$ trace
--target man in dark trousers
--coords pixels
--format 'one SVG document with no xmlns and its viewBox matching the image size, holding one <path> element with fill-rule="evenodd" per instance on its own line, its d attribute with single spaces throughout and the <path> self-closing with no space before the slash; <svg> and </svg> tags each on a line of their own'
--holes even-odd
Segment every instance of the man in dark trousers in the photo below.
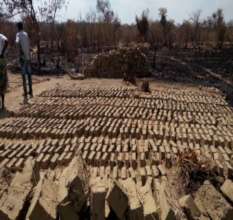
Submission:
<svg viewBox="0 0 233 220">
<path fill-rule="evenodd" d="M 30 40 L 28 34 L 24 31 L 23 24 L 24 23 L 20 22 L 18 23 L 17 24 L 18 32 L 16 36 L 16 42 L 19 46 L 20 52 L 20 63 L 22 70 L 23 87 L 24 91 L 24 103 L 27 103 L 27 96 L 29 95 L 31 99 L 33 97 L 31 69 L 31 65 L 30 46 Z"/>
<path fill-rule="evenodd" d="M 4 57 L 4 55 L 8 45 L 8 41 L 7 37 L 0 33 L 0 86 L 1 104 L 1 109 L 3 110 L 5 107 L 4 103 L 6 88 L 7 90 L 7 76 L 6 65 L 6 61 Z"/>
</svg>

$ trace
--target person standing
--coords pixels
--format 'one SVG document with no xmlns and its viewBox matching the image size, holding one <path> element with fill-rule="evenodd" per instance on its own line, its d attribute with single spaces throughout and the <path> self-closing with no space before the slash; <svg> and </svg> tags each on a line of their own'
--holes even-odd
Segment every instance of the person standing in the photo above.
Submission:
<svg viewBox="0 0 233 220">
<path fill-rule="evenodd" d="M 7 37 L 0 33 L 0 86 L 1 104 L 1 109 L 3 110 L 5 107 L 4 103 L 5 99 L 5 93 L 7 88 L 7 84 L 8 80 L 7 79 L 6 62 L 5 57 L 4 59 L 5 52 L 8 46 L 8 41 Z"/>
<path fill-rule="evenodd" d="M 30 46 L 30 40 L 28 35 L 24 30 L 23 24 L 24 23 L 20 22 L 18 23 L 17 24 L 18 32 L 16 35 L 16 42 L 19 46 L 20 56 L 20 63 L 22 70 L 23 87 L 24 91 L 24 103 L 27 102 L 27 96 L 28 94 L 31 98 L 33 97 L 32 82 L 31 65 Z"/>
</svg>

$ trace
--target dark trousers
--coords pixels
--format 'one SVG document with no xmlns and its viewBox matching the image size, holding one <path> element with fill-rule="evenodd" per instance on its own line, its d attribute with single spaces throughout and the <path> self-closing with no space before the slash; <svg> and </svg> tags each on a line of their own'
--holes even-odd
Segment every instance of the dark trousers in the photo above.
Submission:
<svg viewBox="0 0 233 220">
<path fill-rule="evenodd" d="M 32 78 L 30 62 L 29 61 L 25 61 L 21 63 L 22 73 L 23 87 L 24 91 L 24 95 L 26 98 L 27 94 L 32 95 L 33 95 L 32 84 Z"/>
</svg>

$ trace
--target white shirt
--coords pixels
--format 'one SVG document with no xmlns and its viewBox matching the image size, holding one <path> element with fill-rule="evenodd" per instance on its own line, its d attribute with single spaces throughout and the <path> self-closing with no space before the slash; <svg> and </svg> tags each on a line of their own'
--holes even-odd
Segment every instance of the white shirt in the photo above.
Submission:
<svg viewBox="0 0 233 220">
<path fill-rule="evenodd" d="M 0 56 L 2 54 L 5 43 L 8 39 L 7 38 L 7 37 L 2 34 L 0 34 Z"/>
<path fill-rule="evenodd" d="M 16 43 L 20 45 L 21 49 L 26 60 L 30 60 L 30 41 L 27 33 L 23 31 L 21 31 L 17 33 L 16 36 Z"/>
</svg>

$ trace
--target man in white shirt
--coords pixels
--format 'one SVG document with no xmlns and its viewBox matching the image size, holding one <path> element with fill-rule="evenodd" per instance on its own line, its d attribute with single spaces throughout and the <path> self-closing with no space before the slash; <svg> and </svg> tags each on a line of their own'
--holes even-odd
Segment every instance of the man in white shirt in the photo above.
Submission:
<svg viewBox="0 0 233 220">
<path fill-rule="evenodd" d="M 6 64 L 6 60 L 4 59 L 4 55 L 8 45 L 8 41 L 7 37 L 0 33 L 0 86 L 1 104 L 1 109 L 3 110 L 5 108 L 4 104 L 5 94 L 7 87 L 7 79 Z"/>
<path fill-rule="evenodd" d="M 25 103 L 27 100 L 27 96 L 29 93 L 30 97 L 33 97 L 32 84 L 31 70 L 31 66 L 30 61 L 31 61 L 30 52 L 30 40 L 28 34 L 24 31 L 22 22 L 18 22 L 20 23 L 17 23 L 18 32 L 16 36 L 16 42 L 19 46 L 20 52 L 20 62 L 22 70 L 22 74 L 24 93 L 24 99 Z M 27 93 L 27 83 L 28 85 L 28 89 L 29 91 Z"/>
</svg>

